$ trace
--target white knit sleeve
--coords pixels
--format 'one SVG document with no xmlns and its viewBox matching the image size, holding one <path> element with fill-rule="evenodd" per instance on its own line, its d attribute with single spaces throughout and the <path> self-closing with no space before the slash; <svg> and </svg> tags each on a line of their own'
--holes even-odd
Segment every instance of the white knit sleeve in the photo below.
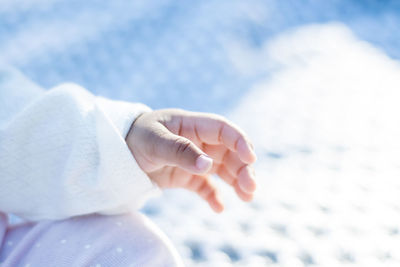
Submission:
<svg viewBox="0 0 400 267">
<path fill-rule="evenodd" d="M 104 98 L 96 97 L 79 86 L 72 84 L 63 84 L 46 92 L 29 82 L 20 82 L 24 78 L 0 66 L 0 211 L 9 212 L 30 220 L 51 219 L 60 219 L 72 216 L 94 213 L 121 213 L 141 206 L 148 196 L 158 192 L 157 188 L 139 167 L 124 141 L 132 123 L 139 114 L 151 110 L 144 105 L 110 100 Z"/>
</svg>

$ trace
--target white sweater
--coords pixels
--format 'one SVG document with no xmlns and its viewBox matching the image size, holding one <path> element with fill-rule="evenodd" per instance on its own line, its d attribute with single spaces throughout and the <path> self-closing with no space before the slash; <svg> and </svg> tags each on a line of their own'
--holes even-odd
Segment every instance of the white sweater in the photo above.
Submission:
<svg viewBox="0 0 400 267">
<path fill-rule="evenodd" d="M 95 96 L 77 85 L 71 84 L 64 84 L 50 90 L 46 91 L 34 84 L 14 69 L 0 65 L 0 211 L 12 213 L 29 220 L 58 219 L 92 213 L 120 213 L 139 208 L 148 196 L 159 191 L 140 168 L 125 143 L 125 138 L 134 119 L 140 114 L 150 110 L 145 105 L 110 100 Z"/>
</svg>

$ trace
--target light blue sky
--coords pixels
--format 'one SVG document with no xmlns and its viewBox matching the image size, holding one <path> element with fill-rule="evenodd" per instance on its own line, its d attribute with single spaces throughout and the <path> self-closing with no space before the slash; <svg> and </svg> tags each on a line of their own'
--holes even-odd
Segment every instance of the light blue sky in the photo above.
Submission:
<svg viewBox="0 0 400 267">
<path fill-rule="evenodd" d="M 264 0 L 232 1 L 228 0 L 184 1 L 159 0 L 147 1 L 117 1 L 92 0 L 88 1 L 46 0 L 1 0 L 0 15 L 0 58 L 18 67 L 33 80 L 46 87 L 50 87 L 64 81 L 77 82 L 95 93 L 114 98 L 143 102 L 154 108 L 177 107 L 203 111 L 224 112 L 234 106 L 255 80 L 269 73 L 241 73 L 232 66 L 228 48 L 233 43 L 238 43 L 257 50 L 273 37 L 288 29 L 306 24 L 336 21 L 344 23 L 361 39 L 368 41 L 384 50 L 392 58 L 400 59 L 400 32 L 400 5 L 398 1 L 360 1 L 336 0 L 328 1 L 306 0 Z"/>
</svg>

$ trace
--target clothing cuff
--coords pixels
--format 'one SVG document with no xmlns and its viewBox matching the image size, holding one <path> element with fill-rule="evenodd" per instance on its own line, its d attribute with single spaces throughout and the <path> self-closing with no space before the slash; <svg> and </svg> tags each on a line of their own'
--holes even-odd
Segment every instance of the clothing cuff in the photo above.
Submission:
<svg viewBox="0 0 400 267">
<path fill-rule="evenodd" d="M 140 103 L 133 103 L 122 101 L 111 100 L 103 97 L 96 97 L 96 102 L 106 114 L 122 137 L 126 138 L 131 127 L 136 118 L 140 115 L 146 112 L 150 112 L 152 110 L 147 106 Z"/>
<path fill-rule="evenodd" d="M 156 184 L 152 182 L 145 172 L 141 170 L 125 141 L 131 127 L 137 117 L 146 112 L 152 111 L 148 106 L 140 103 L 132 103 L 128 102 L 111 100 L 101 97 L 96 97 L 96 106 L 103 112 L 100 112 L 109 123 L 99 123 L 98 125 L 110 124 L 113 126 L 102 129 L 98 129 L 99 133 L 98 137 L 99 139 L 100 149 L 109 153 L 100 153 L 104 155 L 103 162 L 109 166 L 114 165 L 106 169 L 113 169 L 113 182 L 109 183 L 109 191 L 114 193 L 115 204 L 109 208 L 105 207 L 98 213 L 108 215 L 124 213 L 139 209 L 145 202 L 149 198 L 160 194 L 160 190 Z M 112 155 L 111 151 L 119 151 L 118 154 Z M 116 134 L 121 138 L 110 138 Z M 103 175 L 108 176 L 106 171 L 103 171 Z M 109 131 L 114 128 L 113 134 Z M 99 121 L 103 120 L 98 118 Z"/>
</svg>

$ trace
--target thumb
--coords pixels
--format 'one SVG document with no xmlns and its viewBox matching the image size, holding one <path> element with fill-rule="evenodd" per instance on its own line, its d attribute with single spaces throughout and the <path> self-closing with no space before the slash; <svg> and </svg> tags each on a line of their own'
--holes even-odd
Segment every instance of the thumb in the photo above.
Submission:
<svg viewBox="0 0 400 267">
<path fill-rule="evenodd" d="M 208 172 L 212 166 L 213 160 L 191 141 L 184 137 L 176 135 L 172 133 L 165 129 L 164 133 L 158 136 L 158 140 L 153 143 L 155 156 L 166 165 L 170 165 L 177 166 L 183 169 L 192 173 L 198 174 L 202 174 Z"/>
</svg>

